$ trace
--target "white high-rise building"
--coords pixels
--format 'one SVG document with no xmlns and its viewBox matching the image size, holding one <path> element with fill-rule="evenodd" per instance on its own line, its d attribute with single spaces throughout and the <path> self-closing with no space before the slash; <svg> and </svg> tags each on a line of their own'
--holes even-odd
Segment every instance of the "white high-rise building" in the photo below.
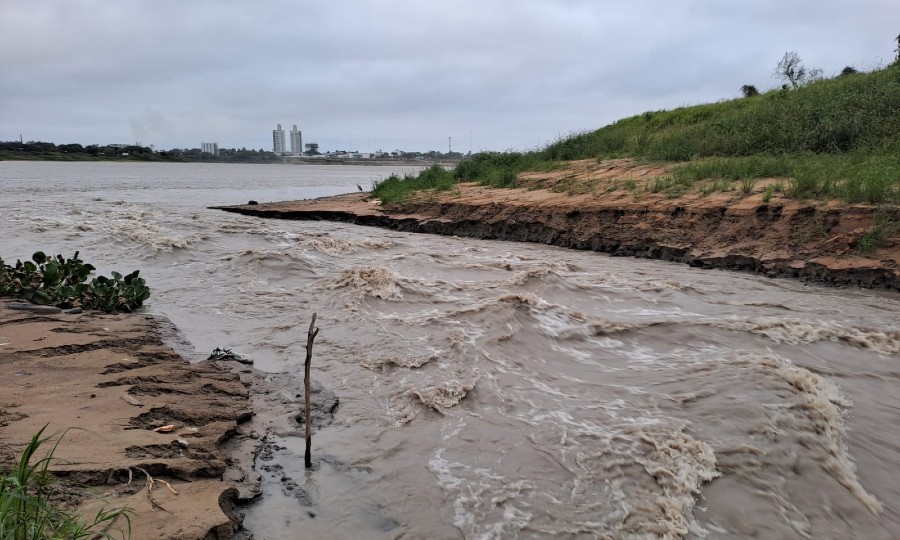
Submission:
<svg viewBox="0 0 900 540">
<path fill-rule="evenodd" d="M 204 142 L 200 144 L 202 153 L 217 155 L 218 153 L 218 143 L 208 143 Z"/>
<path fill-rule="evenodd" d="M 282 155 L 286 153 L 285 137 L 285 133 L 281 126 L 281 124 L 277 124 L 276 130 L 273 130 L 273 152 L 277 155 Z"/>
<path fill-rule="evenodd" d="M 290 132 L 290 138 L 291 154 L 294 156 L 300 156 L 302 152 L 302 132 L 298 130 L 297 125 L 294 123 L 293 128 Z"/>
</svg>

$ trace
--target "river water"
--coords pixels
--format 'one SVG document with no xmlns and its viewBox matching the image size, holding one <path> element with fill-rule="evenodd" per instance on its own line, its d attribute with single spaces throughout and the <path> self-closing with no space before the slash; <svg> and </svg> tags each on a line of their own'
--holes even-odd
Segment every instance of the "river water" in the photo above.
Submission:
<svg viewBox="0 0 900 540">
<path fill-rule="evenodd" d="M 0 162 L 0 255 L 9 263 L 39 250 L 81 255 L 103 272 L 140 269 L 153 291 L 146 310 L 169 317 L 195 349 L 194 361 L 223 345 L 254 359 L 261 370 L 301 372 L 309 316 L 316 310 L 321 330 L 316 343 L 314 378 L 341 398 L 334 424 L 314 434 L 313 451 L 322 459 L 314 472 L 303 471 L 303 435 L 285 432 L 274 438 L 270 460 L 279 472 L 264 475 L 264 498 L 248 510 L 247 523 L 257 539 L 328 538 L 786 538 L 900 538 L 900 429 L 900 297 L 886 292 L 821 288 L 794 282 L 536 245 L 411 234 L 337 223 L 266 220 L 207 210 L 206 206 L 316 197 L 352 191 L 394 171 L 383 167 L 103 163 Z"/>
</svg>

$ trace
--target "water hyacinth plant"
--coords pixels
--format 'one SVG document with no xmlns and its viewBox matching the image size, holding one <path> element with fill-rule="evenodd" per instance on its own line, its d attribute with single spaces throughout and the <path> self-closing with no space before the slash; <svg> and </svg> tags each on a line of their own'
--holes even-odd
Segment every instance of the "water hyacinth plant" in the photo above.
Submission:
<svg viewBox="0 0 900 540">
<path fill-rule="evenodd" d="M 31 262 L 17 260 L 15 266 L 5 265 L 0 258 L 0 295 L 16 296 L 34 304 L 57 306 L 64 309 L 78 307 L 101 310 L 106 312 L 131 311 L 141 307 L 151 291 L 137 270 L 124 276 L 117 272 L 111 272 L 112 277 L 98 276 L 87 282 L 95 267 L 82 261 L 77 251 L 69 260 L 61 255 L 50 257 L 39 251 L 33 254 Z"/>
</svg>

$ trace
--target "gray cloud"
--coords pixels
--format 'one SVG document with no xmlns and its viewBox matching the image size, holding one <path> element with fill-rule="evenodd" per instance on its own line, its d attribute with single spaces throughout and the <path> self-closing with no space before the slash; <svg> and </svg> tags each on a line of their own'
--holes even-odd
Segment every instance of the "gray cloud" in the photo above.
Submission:
<svg viewBox="0 0 900 540">
<path fill-rule="evenodd" d="M 443 149 L 451 135 L 456 149 L 468 150 L 470 130 L 474 149 L 533 148 L 567 132 L 593 129 L 618 118 L 640 112 L 735 97 L 742 83 L 773 88 L 772 67 L 786 50 L 796 50 L 810 64 L 833 74 L 847 64 L 867 68 L 890 60 L 900 7 L 895 0 L 722 2 L 718 1 L 458 0 L 454 2 L 392 1 L 270 2 L 143 0 L 112 2 L 89 0 L 3 0 L 0 22 L 0 137 L 85 143 L 138 142 L 165 147 L 197 147 L 201 140 L 216 140 L 223 146 L 269 148 L 273 125 L 298 123 L 307 141 L 316 140 L 327 149 L 352 145 L 359 149 Z"/>
</svg>

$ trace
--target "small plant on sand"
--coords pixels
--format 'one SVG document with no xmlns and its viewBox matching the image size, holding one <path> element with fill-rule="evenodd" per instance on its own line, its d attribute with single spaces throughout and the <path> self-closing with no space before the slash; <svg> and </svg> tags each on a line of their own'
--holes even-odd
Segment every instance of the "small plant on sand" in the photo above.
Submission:
<svg viewBox="0 0 900 540">
<path fill-rule="evenodd" d="M 741 191 L 745 194 L 750 194 L 755 186 L 756 182 L 756 179 L 747 178 L 743 178 L 740 183 L 741 185 Z"/>
<path fill-rule="evenodd" d="M 762 199 L 762 201 L 766 203 L 770 200 L 773 195 L 774 191 L 774 185 L 770 184 L 765 187 L 765 190 Z"/>
<path fill-rule="evenodd" d="M 5 265 L 0 258 L 0 295 L 12 295 L 36 304 L 51 305 L 63 308 L 83 307 L 89 309 L 97 309 L 109 312 L 120 311 L 132 311 L 140 307 L 149 296 L 150 290 L 137 270 L 125 276 L 112 271 L 112 277 L 97 276 L 88 284 L 87 279 L 96 267 L 81 261 L 78 251 L 68 260 L 61 255 L 50 257 L 39 251 L 33 254 L 31 262 L 18 260 L 14 266 Z"/>
<path fill-rule="evenodd" d="M 865 233 L 857 242 L 857 251 L 862 254 L 871 254 L 882 241 L 884 237 L 883 229 L 876 226 Z"/>
<path fill-rule="evenodd" d="M 649 190 L 653 193 L 658 193 L 667 189 L 671 185 L 672 181 L 671 177 L 665 177 L 657 176 L 650 182 L 649 186 Z"/>
<path fill-rule="evenodd" d="M 43 458 L 34 459 L 40 447 L 49 441 L 50 437 L 43 435 L 46 425 L 28 443 L 19 461 L 10 472 L 2 471 L 0 478 L 0 540 L 49 540 L 64 539 L 69 540 L 114 538 L 110 531 L 119 519 L 123 518 L 125 528 L 117 538 L 131 538 L 130 509 L 124 508 L 112 511 L 100 510 L 88 524 L 72 512 L 59 508 L 52 503 L 53 481 L 49 468 L 59 441 L 54 444 Z"/>
<path fill-rule="evenodd" d="M 892 217 L 888 212 L 882 210 L 875 213 L 874 218 L 874 224 L 857 242 L 856 247 L 858 252 L 862 254 L 871 254 L 887 237 L 897 235 L 900 231 L 900 221 L 896 217 Z"/>
</svg>

